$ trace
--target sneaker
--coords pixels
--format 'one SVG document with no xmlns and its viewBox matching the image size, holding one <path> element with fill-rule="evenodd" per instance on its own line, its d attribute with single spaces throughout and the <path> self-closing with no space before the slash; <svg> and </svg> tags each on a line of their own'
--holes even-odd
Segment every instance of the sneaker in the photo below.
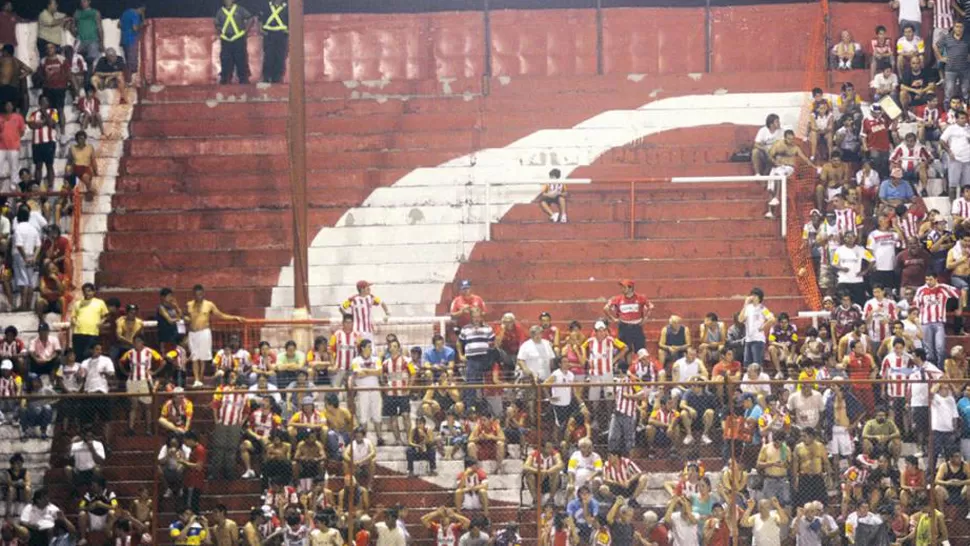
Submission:
<svg viewBox="0 0 970 546">
<path fill-rule="evenodd" d="M 200 381 L 195 381 L 193 384 L 193 388 L 200 388 L 204 387 L 204 384 Z"/>
<path fill-rule="evenodd" d="M 168 488 L 164 491 L 163 498 L 171 498 L 173 495 L 172 489 Z"/>
<path fill-rule="evenodd" d="M 256 473 L 251 469 L 245 472 L 241 477 L 243 479 L 253 479 L 256 477 Z"/>
<path fill-rule="evenodd" d="M 921 451 L 918 451 L 913 454 L 914 457 L 918 458 L 918 459 L 923 457 L 924 455 L 925 454 Z"/>
<path fill-rule="evenodd" d="M 779 199 L 777 197 L 773 197 L 768 203 L 768 205 L 774 207 L 774 206 L 778 206 L 780 203 Z"/>
<path fill-rule="evenodd" d="M 690 445 L 693 443 L 693 439 L 692 435 L 688 435 L 684 438 L 683 443 L 685 445 Z"/>
<path fill-rule="evenodd" d="M 709 445 L 713 442 L 711 438 L 706 434 L 702 435 L 702 443 L 705 445 Z"/>
<path fill-rule="evenodd" d="M 554 223 L 558 222 L 560 217 L 560 214 L 558 213 L 553 213 L 550 217 L 550 221 Z"/>
<path fill-rule="evenodd" d="M 561 223 L 567 223 L 567 215 L 564 213 L 560 215 L 559 222 Z"/>
<path fill-rule="evenodd" d="M 773 212 L 769 210 L 769 211 L 765 213 L 764 217 L 768 219 L 773 219 L 774 217 L 774 216 Z"/>
</svg>

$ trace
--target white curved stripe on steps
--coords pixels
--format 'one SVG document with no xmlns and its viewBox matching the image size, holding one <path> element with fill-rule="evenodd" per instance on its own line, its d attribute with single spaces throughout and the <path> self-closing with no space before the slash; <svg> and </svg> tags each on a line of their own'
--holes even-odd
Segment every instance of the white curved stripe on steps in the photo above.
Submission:
<svg viewBox="0 0 970 546">
<path fill-rule="evenodd" d="M 346 211 L 334 226 L 322 229 L 313 239 L 309 250 L 311 314 L 316 317 L 334 316 L 336 304 L 349 295 L 348 288 L 361 278 L 376 284 L 375 291 L 390 305 L 396 316 L 432 316 L 445 286 L 453 282 L 459 266 L 458 256 L 469 256 L 476 242 L 485 240 L 482 223 L 461 224 L 461 217 L 483 217 L 485 181 L 542 180 L 553 166 L 561 169 L 564 178 L 577 168 L 592 164 L 598 157 L 612 149 L 664 131 L 721 124 L 760 126 L 768 113 L 777 113 L 785 127 L 796 127 L 808 94 L 803 92 L 733 93 L 681 96 L 654 101 L 634 110 L 607 110 L 567 129 L 541 129 L 504 147 L 482 150 L 450 160 L 436 167 L 415 169 L 390 186 L 375 189 L 360 206 Z M 540 191 L 538 185 L 493 187 L 491 193 L 491 218 L 497 222 L 515 205 L 531 203 Z M 266 317 L 288 319 L 293 300 L 293 264 L 283 267 Z M 407 269 L 407 280 L 399 282 L 401 269 Z"/>
</svg>

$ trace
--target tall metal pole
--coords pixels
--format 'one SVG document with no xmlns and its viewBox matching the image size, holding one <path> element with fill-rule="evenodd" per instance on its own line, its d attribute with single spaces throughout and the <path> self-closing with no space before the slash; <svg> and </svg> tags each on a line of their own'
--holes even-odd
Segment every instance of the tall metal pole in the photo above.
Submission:
<svg viewBox="0 0 970 546">
<path fill-rule="evenodd" d="M 289 81 L 288 142 L 293 232 L 294 309 L 296 313 L 307 313 L 309 309 L 308 268 L 308 208 L 306 174 L 306 116 L 305 93 L 304 30 L 304 0 L 290 0 L 289 11 Z"/>
</svg>

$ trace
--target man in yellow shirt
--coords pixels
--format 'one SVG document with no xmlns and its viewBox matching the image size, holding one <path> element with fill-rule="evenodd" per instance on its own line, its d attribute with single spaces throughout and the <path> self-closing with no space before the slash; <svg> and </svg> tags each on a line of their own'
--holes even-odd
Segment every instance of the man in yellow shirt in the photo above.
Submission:
<svg viewBox="0 0 970 546">
<path fill-rule="evenodd" d="M 110 314 L 104 301 L 96 296 L 96 289 L 93 283 L 85 283 L 82 287 L 83 299 L 75 303 L 72 313 L 71 324 L 73 332 L 72 343 L 77 358 L 80 362 L 89 357 L 90 350 L 100 337 L 100 328 L 103 321 Z"/>
</svg>

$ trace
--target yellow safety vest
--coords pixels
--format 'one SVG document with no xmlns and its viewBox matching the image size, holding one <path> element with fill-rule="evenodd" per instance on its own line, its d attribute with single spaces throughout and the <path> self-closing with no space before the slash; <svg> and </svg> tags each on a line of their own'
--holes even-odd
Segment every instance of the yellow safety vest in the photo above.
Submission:
<svg viewBox="0 0 970 546">
<path fill-rule="evenodd" d="M 284 9 L 286 9 L 286 4 L 285 2 L 279 5 L 274 5 L 273 3 L 269 3 L 269 5 L 271 12 L 266 22 L 262 28 L 267 31 L 281 31 L 285 32 L 288 31 L 287 24 L 282 20 L 281 15 Z"/>
<path fill-rule="evenodd" d="M 232 42 L 242 38 L 246 34 L 245 30 L 239 28 L 234 17 L 237 7 L 236 3 L 230 8 L 232 9 L 221 8 L 223 13 L 226 17 L 221 30 L 220 38 L 223 40 Z"/>
</svg>

